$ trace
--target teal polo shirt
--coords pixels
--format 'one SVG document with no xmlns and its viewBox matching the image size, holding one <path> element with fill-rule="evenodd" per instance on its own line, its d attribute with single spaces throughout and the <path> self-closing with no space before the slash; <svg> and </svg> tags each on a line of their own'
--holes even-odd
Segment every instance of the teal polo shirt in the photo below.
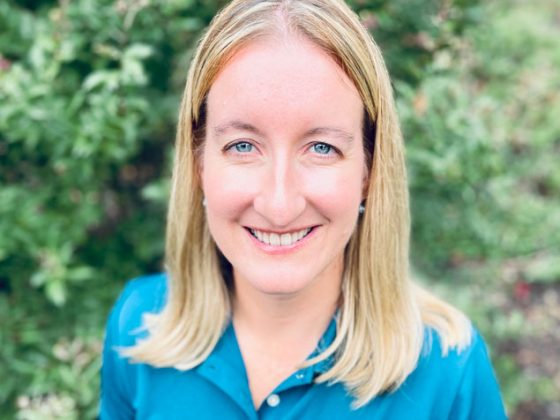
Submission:
<svg viewBox="0 0 560 420">
<path fill-rule="evenodd" d="M 113 308 L 108 321 L 103 355 L 100 415 L 101 420 L 126 419 L 195 419 L 199 420 L 210 419 L 284 419 L 410 419 L 421 420 L 454 419 L 498 420 L 506 418 L 500 394 L 483 339 L 475 330 L 471 345 L 460 353 L 451 350 L 446 357 L 442 356 L 438 334 L 427 328 L 425 346 L 416 368 L 396 391 L 378 396 L 360 409 L 353 410 L 351 406 L 353 399 L 342 384 L 314 383 L 314 379 L 330 367 L 333 358 L 295 372 L 278 385 L 257 410 L 253 405 L 244 364 L 232 324 L 227 327 L 218 343 L 206 360 L 195 368 L 185 371 L 169 368 L 156 368 L 147 364 L 133 363 L 119 355 L 115 347 L 130 346 L 148 333 L 138 330 L 142 323 L 142 314 L 160 311 L 165 303 L 167 286 L 166 274 L 143 277 L 129 282 Z M 336 336 L 336 323 L 333 319 L 311 356 L 322 352 Z"/>
</svg>

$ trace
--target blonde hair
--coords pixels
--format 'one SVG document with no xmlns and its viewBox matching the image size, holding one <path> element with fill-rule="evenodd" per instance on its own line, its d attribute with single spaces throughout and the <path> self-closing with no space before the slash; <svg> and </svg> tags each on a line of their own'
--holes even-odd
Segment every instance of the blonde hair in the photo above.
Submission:
<svg viewBox="0 0 560 420">
<path fill-rule="evenodd" d="M 346 248 L 341 304 L 335 340 L 326 351 L 305 365 L 313 364 L 334 354 L 335 362 L 317 381 L 343 382 L 355 397 L 355 407 L 362 406 L 379 394 L 399 387 L 416 366 L 424 342 L 425 326 L 434 328 L 441 336 L 444 354 L 452 347 L 461 349 L 470 342 L 470 323 L 461 312 L 432 295 L 410 279 L 408 262 L 410 221 L 404 149 L 388 73 L 379 49 L 350 8 L 341 0 L 234 0 L 216 16 L 199 44 L 189 71 L 181 106 L 177 135 L 174 168 L 167 226 L 166 263 L 169 276 L 168 300 L 161 313 L 145 319 L 150 336 L 124 352 L 135 360 L 160 367 L 191 369 L 206 359 L 214 348 L 229 320 L 230 298 L 225 279 L 231 275 L 209 233 L 202 205 L 202 195 L 195 162 L 204 140 L 206 96 L 219 71 L 238 50 L 255 39 L 288 32 L 304 36 L 319 46 L 337 61 L 354 83 L 361 96 L 365 108 L 364 139 L 370 175 L 365 211 Z"/>
</svg>

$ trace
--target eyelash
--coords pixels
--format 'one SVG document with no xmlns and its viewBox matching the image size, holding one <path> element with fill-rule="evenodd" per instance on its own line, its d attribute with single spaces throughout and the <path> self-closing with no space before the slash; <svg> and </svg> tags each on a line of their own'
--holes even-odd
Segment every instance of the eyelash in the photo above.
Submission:
<svg viewBox="0 0 560 420">
<path fill-rule="evenodd" d="M 247 141 L 240 141 L 227 145 L 224 149 L 224 151 L 229 152 L 234 152 L 243 155 L 252 152 L 255 147 L 256 146 Z M 315 151 L 316 154 L 321 156 L 324 158 L 328 158 L 331 153 L 329 152 L 333 152 L 338 155 L 341 155 L 340 151 L 335 147 L 327 143 L 323 142 L 314 142 L 309 146 L 308 151 L 318 146 L 325 146 L 329 149 L 327 153 L 320 153 Z M 249 151 L 242 151 L 238 149 L 238 147 L 244 145 L 251 147 Z"/>
<path fill-rule="evenodd" d="M 233 149 L 237 152 L 241 154 L 245 154 L 250 152 L 251 151 L 252 151 L 255 146 L 251 143 L 246 141 L 241 141 L 237 142 L 227 146 L 225 150 L 230 151 Z M 244 146 L 245 145 L 250 147 L 250 151 L 240 151 L 238 147 L 243 145 Z"/>
<path fill-rule="evenodd" d="M 330 152 L 333 152 L 339 155 L 340 155 L 340 151 L 338 149 L 331 145 L 327 143 L 321 142 L 314 142 L 310 147 L 311 150 L 317 146 L 325 146 L 329 149 L 327 153 L 320 153 L 315 150 L 315 152 L 319 155 L 323 156 L 327 156 L 331 154 Z"/>
</svg>

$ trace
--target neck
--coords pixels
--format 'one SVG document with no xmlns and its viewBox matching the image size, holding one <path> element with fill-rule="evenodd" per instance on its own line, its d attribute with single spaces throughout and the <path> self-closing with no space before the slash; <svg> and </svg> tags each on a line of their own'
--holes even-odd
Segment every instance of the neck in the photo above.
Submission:
<svg viewBox="0 0 560 420">
<path fill-rule="evenodd" d="M 318 341 L 331 320 L 334 313 L 339 304 L 341 285 L 342 269 L 340 269 L 335 276 L 322 276 L 306 289 L 290 294 L 267 294 L 255 289 L 248 282 L 236 278 L 233 299 L 233 319 L 236 329 L 242 329 L 256 338 L 273 343 L 284 343 L 313 340 Z"/>
<path fill-rule="evenodd" d="M 244 361 L 252 397 L 255 407 L 259 407 L 263 399 L 283 380 L 295 371 L 300 364 L 311 354 L 329 323 L 337 307 L 340 296 L 342 271 L 341 261 L 338 267 L 317 278 L 305 288 L 294 293 L 270 294 L 253 287 L 250 282 L 234 274 L 233 313 L 233 321 L 240 350 Z"/>
</svg>

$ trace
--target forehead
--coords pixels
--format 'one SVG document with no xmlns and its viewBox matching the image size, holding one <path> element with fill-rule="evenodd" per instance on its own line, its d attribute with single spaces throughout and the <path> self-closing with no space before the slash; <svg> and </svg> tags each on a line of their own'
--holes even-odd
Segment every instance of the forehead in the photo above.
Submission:
<svg viewBox="0 0 560 420">
<path fill-rule="evenodd" d="M 338 64 L 322 49 L 305 38 L 290 36 L 282 39 L 271 38 L 255 41 L 241 48 L 223 67 L 212 84 L 208 96 L 208 118 L 219 118 L 225 114 L 237 114 L 236 117 L 250 116 L 263 113 L 276 115 L 279 119 L 298 116 L 300 120 L 311 117 L 322 119 L 352 120 L 357 116 L 361 119 L 363 107 L 359 94 L 353 83 Z"/>
</svg>

